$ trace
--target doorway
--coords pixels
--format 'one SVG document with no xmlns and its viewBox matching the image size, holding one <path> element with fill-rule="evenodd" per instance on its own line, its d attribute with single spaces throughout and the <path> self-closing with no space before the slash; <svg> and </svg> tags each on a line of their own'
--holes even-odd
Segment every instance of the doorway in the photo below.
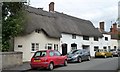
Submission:
<svg viewBox="0 0 120 72">
<path fill-rule="evenodd" d="M 67 53 L 67 44 L 62 44 L 62 55 L 66 55 Z"/>
</svg>

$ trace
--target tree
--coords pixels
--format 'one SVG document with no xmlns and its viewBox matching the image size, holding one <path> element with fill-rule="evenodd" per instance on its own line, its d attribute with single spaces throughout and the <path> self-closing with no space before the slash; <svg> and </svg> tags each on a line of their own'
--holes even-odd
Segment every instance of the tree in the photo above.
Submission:
<svg viewBox="0 0 120 72">
<path fill-rule="evenodd" d="M 10 49 L 10 44 L 9 40 L 10 40 L 22 32 L 23 28 L 23 25 L 25 21 L 25 13 L 24 8 L 25 10 L 24 3 L 20 2 L 3 2 L 2 9 L 2 51 L 8 51 L 9 47 Z"/>
</svg>

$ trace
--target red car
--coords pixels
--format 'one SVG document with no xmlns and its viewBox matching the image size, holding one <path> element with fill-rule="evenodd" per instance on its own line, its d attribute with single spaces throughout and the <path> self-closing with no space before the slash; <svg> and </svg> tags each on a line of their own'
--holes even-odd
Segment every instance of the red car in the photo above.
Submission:
<svg viewBox="0 0 120 72">
<path fill-rule="evenodd" d="M 31 62 L 30 64 L 32 69 L 41 68 L 45 68 L 51 70 L 53 70 L 54 66 L 58 65 L 62 65 L 61 64 L 65 66 L 67 66 L 67 56 L 65 56 L 61 55 L 59 51 L 53 50 L 41 50 L 43 51 L 39 51 L 35 52 L 34 56 L 32 57 Z"/>
</svg>

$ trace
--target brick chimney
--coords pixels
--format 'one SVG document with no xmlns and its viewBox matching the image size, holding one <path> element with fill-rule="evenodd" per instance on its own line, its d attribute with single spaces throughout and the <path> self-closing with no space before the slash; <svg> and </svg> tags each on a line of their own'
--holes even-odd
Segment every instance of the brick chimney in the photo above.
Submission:
<svg viewBox="0 0 120 72">
<path fill-rule="evenodd" d="M 51 2 L 49 5 L 49 12 L 54 12 L 54 2 Z"/>
<path fill-rule="evenodd" d="M 99 24 L 100 28 L 100 30 L 104 30 L 104 22 L 100 22 Z"/>
<path fill-rule="evenodd" d="M 117 34 L 118 33 L 117 30 L 117 24 L 115 23 L 114 22 L 112 30 L 112 34 Z"/>
</svg>

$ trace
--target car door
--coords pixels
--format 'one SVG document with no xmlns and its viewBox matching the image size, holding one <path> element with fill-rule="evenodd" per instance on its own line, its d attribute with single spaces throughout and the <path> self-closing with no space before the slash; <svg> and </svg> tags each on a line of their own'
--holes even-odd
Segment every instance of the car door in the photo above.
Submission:
<svg viewBox="0 0 120 72">
<path fill-rule="evenodd" d="M 58 64 L 59 65 L 63 63 L 64 62 L 64 58 L 63 57 L 60 53 L 61 52 L 55 51 L 54 51 Z"/>
<path fill-rule="evenodd" d="M 84 50 L 83 51 L 84 60 L 88 59 L 87 58 L 87 52 L 88 51 Z"/>
<path fill-rule="evenodd" d="M 85 59 L 84 57 L 85 60 L 88 59 L 89 53 L 88 55 L 88 51 L 84 50 L 83 49 L 84 55 Z"/>
<path fill-rule="evenodd" d="M 85 58 L 85 56 L 83 50 L 81 50 L 80 53 L 80 55 L 83 61 Z"/>
<path fill-rule="evenodd" d="M 58 62 L 57 57 L 54 52 L 54 51 L 51 50 L 49 53 L 50 56 L 49 59 L 54 62 L 54 65 L 58 65 Z"/>
</svg>

